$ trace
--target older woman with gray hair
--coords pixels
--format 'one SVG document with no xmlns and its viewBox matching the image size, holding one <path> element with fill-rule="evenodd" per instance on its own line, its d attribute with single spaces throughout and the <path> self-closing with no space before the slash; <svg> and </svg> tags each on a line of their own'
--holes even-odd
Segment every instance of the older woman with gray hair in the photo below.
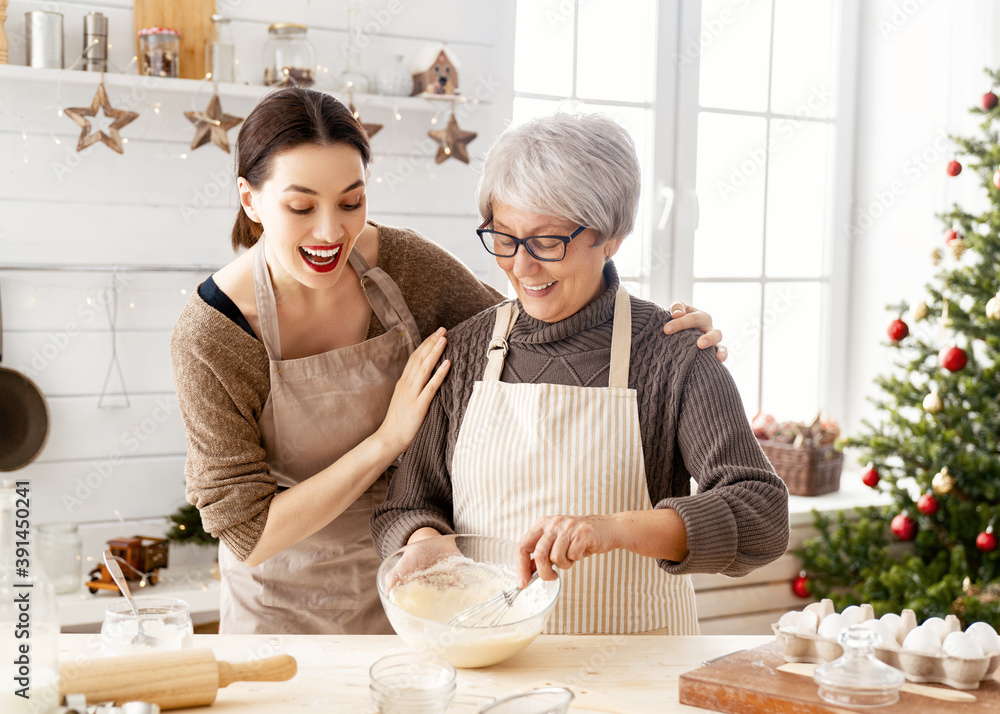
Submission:
<svg viewBox="0 0 1000 714">
<path fill-rule="evenodd" d="M 640 190 L 640 170 L 631 138 L 617 123 L 600 115 L 557 114 L 510 128 L 497 139 L 485 160 L 478 196 L 483 222 L 477 233 L 513 285 L 518 298 L 487 309 L 451 330 L 445 355 L 452 367 L 390 486 L 388 498 L 372 515 L 373 536 L 383 558 L 403 544 L 454 532 L 499 536 L 519 542 L 522 587 L 534 566 L 543 580 L 557 577 L 553 565 L 563 570 L 563 592 L 548 627 L 551 633 L 698 633 L 691 572 L 742 576 L 784 554 L 788 543 L 787 491 L 755 441 L 733 379 L 708 351 L 695 348 L 696 335 L 661 329 L 669 314 L 654 304 L 628 295 L 621 284 L 612 258 L 633 228 Z"/>
</svg>

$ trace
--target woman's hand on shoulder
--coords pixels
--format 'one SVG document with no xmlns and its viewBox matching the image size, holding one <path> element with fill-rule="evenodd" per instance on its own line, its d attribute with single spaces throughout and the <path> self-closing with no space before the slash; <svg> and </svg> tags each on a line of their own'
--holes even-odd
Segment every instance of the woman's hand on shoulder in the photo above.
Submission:
<svg viewBox="0 0 1000 714">
<path fill-rule="evenodd" d="M 524 587 L 531 575 L 533 562 L 541 580 L 554 580 L 557 576 L 553 566 L 563 569 L 571 568 L 575 562 L 595 554 L 605 553 L 619 547 L 618 526 L 613 516 L 594 515 L 586 516 L 571 516 L 557 515 L 539 518 L 531 528 L 523 535 L 518 544 L 518 564 L 517 573 L 519 586 Z"/>
<path fill-rule="evenodd" d="M 450 361 L 446 360 L 435 369 L 446 345 L 445 328 L 440 328 L 421 343 L 410 356 L 402 374 L 396 385 L 386 416 L 375 435 L 386 441 L 388 447 L 397 455 L 403 453 L 409 446 L 423 422 L 433 398 L 443 381 L 450 367 Z"/>
<path fill-rule="evenodd" d="M 670 307 L 671 319 L 663 328 L 666 334 L 671 334 L 688 329 L 697 329 L 705 333 L 697 340 L 697 345 L 701 350 L 716 346 L 716 359 L 721 363 L 725 361 L 728 355 L 728 349 L 722 344 L 722 334 L 720 330 L 714 328 L 711 315 L 692 306 L 680 302 L 676 302 Z"/>
</svg>

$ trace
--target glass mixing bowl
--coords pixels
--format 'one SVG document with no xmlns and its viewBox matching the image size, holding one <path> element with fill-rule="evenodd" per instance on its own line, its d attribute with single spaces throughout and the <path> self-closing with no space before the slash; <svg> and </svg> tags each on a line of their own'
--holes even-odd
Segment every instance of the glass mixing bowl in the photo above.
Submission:
<svg viewBox="0 0 1000 714">
<path fill-rule="evenodd" d="M 491 626 L 449 625 L 446 620 L 468 606 L 513 586 L 517 560 L 517 547 L 514 542 L 499 538 L 474 535 L 452 535 L 427 539 L 401 548 L 383 561 L 376 575 L 378 592 L 388 618 L 397 634 L 414 650 L 433 652 L 460 668 L 482 667 L 498 663 L 516 654 L 529 645 L 546 625 L 561 591 L 561 581 L 536 581 L 522 592 L 499 625 Z M 456 569 L 470 561 L 499 567 L 509 574 L 509 582 L 481 594 L 478 589 L 470 589 L 466 579 L 456 576 Z M 416 582 L 428 584 L 417 592 L 395 589 Z M 405 603 L 409 610 L 398 604 L 397 599 Z M 424 615 L 414 613 L 412 609 L 419 609 Z M 434 617 L 424 616 L 432 609 Z"/>
</svg>

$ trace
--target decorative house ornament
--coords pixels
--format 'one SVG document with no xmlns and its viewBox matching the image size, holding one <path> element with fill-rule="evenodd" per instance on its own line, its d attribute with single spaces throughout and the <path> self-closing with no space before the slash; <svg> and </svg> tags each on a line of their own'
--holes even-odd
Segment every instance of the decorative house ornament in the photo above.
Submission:
<svg viewBox="0 0 1000 714">
<path fill-rule="evenodd" d="M 223 113 L 221 102 L 217 94 L 214 94 L 204 112 L 184 111 L 184 116 L 196 126 L 196 132 L 191 144 L 191 150 L 199 148 L 210 141 L 224 151 L 230 153 L 227 131 L 242 123 L 243 118 Z"/>
<path fill-rule="evenodd" d="M 458 93 L 458 74 L 459 64 L 453 52 L 443 42 L 426 46 L 417 54 L 411 65 L 411 73 L 413 80 L 412 96 L 424 93 L 436 95 L 453 95 Z"/>
<path fill-rule="evenodd" d="M 465 163 L 469 163 L 467 144 L 477 137 L 477 133 L 465 131 L 459 128 L 455 115 L 452 112 L 446 130 L 428 130 L 428 136 L 438 142 L 439 146 L 435 158 L 435 163 L 440 164 L 452 156 Z"/>
<path fill-rule="evenodd" d="M 82 127 L 77 147 L 78 152 L 100 141 L 118 153 L 123 155 L 123 141 L 118 131 L 139 117 L 139 113 L 135 112 L 113 108 L 109 100 L 102 80 L 94 96 L 90 107 L 78 107 L 65 109 L 65 114 Z M 102 131 L 92 132 L 91 121 L 86 117 L 96 117 L 100 108 L 106 117 L 113 118 L 114 122 L 110 125 L 108 135 Z"/>
</svg>

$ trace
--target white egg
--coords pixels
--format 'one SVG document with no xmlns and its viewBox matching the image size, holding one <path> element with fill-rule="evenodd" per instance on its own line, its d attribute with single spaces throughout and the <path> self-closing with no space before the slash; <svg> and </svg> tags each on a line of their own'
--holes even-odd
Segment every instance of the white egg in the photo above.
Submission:
<svg viewBox="0 0 1000 714">
<path fill-rule="evenodd" d="M 936 633 L 931 628 L 921 625 L 910 631 L 905 638 L 902 644 L 903 649 L 924 654 L 935 655 L 939 655 L 941 650 L 941 642 Z"/>
<path fill-rule="evenodd" d="M 986 654 L 1000 650 L 1000 636 L 994 628 L 989 624 L 985 622 L 974 622 L 964 631 L 976 639 Z"/>
<path fill-rule="evenodd" d="M 780 631 L 793 633 L 815 635 L 817 632 L 818 623 L 819 619 L 816 613 L 811 611 L 793 611 L 783 614 L 778 623 Z"/>
<path fill-rule="evenodd" d="M 902 626 L 902 618 L 897 613 L 887 613 L 880 618 L 880 622 L 884 624 L 889 628 L 896 643 L 898 645 L 900 638 L 899 634 Z"/>
<path fill-rule="evenodd" d="M 950 626 L 944 619 L 937 617 L 930 617 L 923 622 L 921 626 L 929 629 L 934 632 L 938 639 L 939 645 L 949 633 L 951 631 Z"/>
<path fill-rule="evenodd" d="M 876 632 L 879 636 L 881 642 L 877 646 L 897 648 L 898 644 L 895 638 L 895 634 L 890 626 L 886 623 L 876 619 L 872 619 L 859 624 L 860 627 Z"/>
<path fill-rule="evenodd" d="M 942 648 L 945 654 L 955 657 L 966 659 L 980 658 L 984 656 L 984 651 L 974 635 L 972 635 L 967 632 L 951 632 L 946 637 L 943 643 Z"/>
<path fill-rule="evenodd" d="M 847 620 L 848 624 L 860 624 L 862 616 L 862 612 L 860 606 L 852 605 L 845 608 L 840 614 Z"/>
<path fill-rule="evenodd" d="M 817 633 L 820 637 L 833 640 L 836 640 L 840 632 L 851 624 L 842 614 L 835 613 L 826 616 L 819 625 Z"/>
</svg>

